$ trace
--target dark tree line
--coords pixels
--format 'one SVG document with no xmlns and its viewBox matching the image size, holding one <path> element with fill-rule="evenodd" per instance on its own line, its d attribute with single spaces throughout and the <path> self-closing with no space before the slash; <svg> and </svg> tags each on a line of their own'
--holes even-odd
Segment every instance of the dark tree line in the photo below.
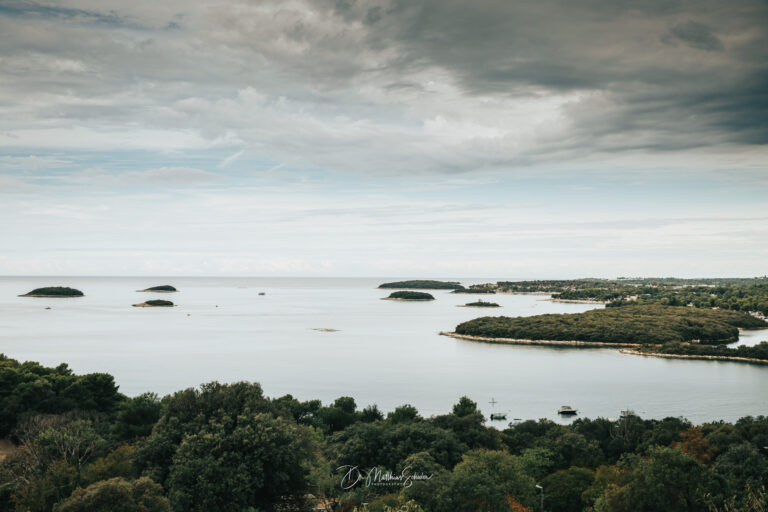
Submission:
<svg viewBox="0 0 768 512">
<path fill-rule="evenodd" d="M 308 510 L 322 506 L 327 510 L 350 511 L 366 503 L 369 511 L 538 511 L 538 484 L 544 488 L 546 509 L 570 512 L 690 511 L 717 512 L 766 510 L 768 499 L 764 486 L 768 476 L 768 417 L 745 417 L 735 423 L 715 422 L 695 426 L 681 418 L 646 420 L 636 417 L 579 419 L 566 426 L 547 420 L 529 420 L 501 431 L 485 426 L 485 419 L 473 401 L 463 396 L 449 413 L 424 419 L 415 408 L 407 404 L 385 414 L 374 405 L 360 409 L 350 396 L 326 405 L 317 400 L 301 401 L 291 396 L 268 398 L 257 383 L 209 384 L 161 398 L 149 393 L 131 399 L 118 394 L 110 375 L 96 379 L 112 384 L 92 386 L 90 375 L 76 376 L 63 365 L 52 368 L 0 358 L 1 393 L 16 406 L 13 419 L 6 422 L 4 435 L 14 442 L 0 454 L 0 510 L 77 512 L 94 511 L 158 512 L 228 510 L 268 511 Z M 342 485 L 340 467 L 409 475 L 417 478 L 408 485 Z M 44 400 L 23 390 L 36 381 L 62 381 L 60 391 L 78 383 L 79 391 L 50 395 Z"/>
</svg>

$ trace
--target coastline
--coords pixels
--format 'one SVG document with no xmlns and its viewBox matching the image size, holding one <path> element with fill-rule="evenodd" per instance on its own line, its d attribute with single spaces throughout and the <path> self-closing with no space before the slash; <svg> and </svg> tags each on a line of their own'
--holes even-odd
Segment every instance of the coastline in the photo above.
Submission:
<svg viewBox="0 0 768 512">
<path fill-rule="evenodd" d="M 554 293 L 558 293 L 556 292 L 529 292 L 511 291 L 507 291 L 495 290 L 495 293 L 500 294 L 523 295 L 533 295 L 550 296 Z"/>
<path fill-rule="evenodd" d="M 585 299 L 568 299 L 551 298 L 547 299 L 539 299 L 545 301 L 566 303 L 585 304 L 604 305 L 609 303 L 609 301 L 604 301 Z"/>
<path fill-rule="evenodd" d="M 84 297 L 84 295 L 59 295 L 39 294 L 21 294 L 23 295 L 18 295 L 18 297 L 29 297 L 50 298 L 75 298 Z"/>
<path fill-rule="evenodd" d="M 733 356 L 669 354 L 652 352 L 641 352 L 630 347 L 648 346 L 643 344 L 629 343 L 614 343 L 588 342 L 573 340 L 540 340 L 485 337 L 459 334 L 454 332 L 440 331 L 439 335 L 463 340 L 502 344 L 521 345 L 560 346 L 603 348 L 616 348 L 621 354 L 681 359 L 693 359 L 718 360 L 759 364 L 768 364 L 768 360 Z"/>
<path fill-rule="evenodd" d="M 440 331 L 440 335 L 464 340 L 503 344 L 534 345 L 565 346 L 576 346 L 606 348 L 637 347 L 642 346 L 642 344 L 619 343 L 599 342 L 591 342 L 572 340 L 541 340 L 483 337 L 479 336 L 465 335 L 452 332 Z"/>
<path fill-rule="evenodd" d="M 762 364 L 768 364 L 768 360 L 733 356 L 694 355 L 678 354 L 672 354 L 649 352 L 642 352 L 630 349 L 620 349 L 619 352 L 623 354 L 657 357 L 683 359 L 695 359 L 718 360 L 742 362 Z"/>
<path fill-rule="evenodd" d="M 431 301 L 435 300 L 434 298 L 430 299 L 407 299 L 399 298 L 383 297 L 385 298 L 381 298 L 381 300 L 404 301 Z"/>
<path fill-rule="evenodd" d="M 143 290 L 135 290 L 138 292 L 161 293 L 176 293 L 179 291 L 177 290 L 157 290 L 145 289 Z"/>
</svg>

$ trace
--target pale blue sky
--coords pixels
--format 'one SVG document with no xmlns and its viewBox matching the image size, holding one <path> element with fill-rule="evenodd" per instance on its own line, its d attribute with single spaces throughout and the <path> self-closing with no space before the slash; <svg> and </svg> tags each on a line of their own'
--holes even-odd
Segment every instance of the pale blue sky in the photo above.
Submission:
<svg viewBox="0 0 768 512">
<path fill-rule="evenodd" d="M 157 3 L 80 0 L 44 2 L 8 0 L 0 8 L 0 275 L 247 275 L 561 277 L 634 275 L 725 276 L 766 274 L 768 241 L 768 5 L 760 1 L 659 3 L 607 2 L 519 4 L 504 2 L 302 2 L 286 3 L 225 1 L 212 8 L 180 1 Z"/>
</svg>

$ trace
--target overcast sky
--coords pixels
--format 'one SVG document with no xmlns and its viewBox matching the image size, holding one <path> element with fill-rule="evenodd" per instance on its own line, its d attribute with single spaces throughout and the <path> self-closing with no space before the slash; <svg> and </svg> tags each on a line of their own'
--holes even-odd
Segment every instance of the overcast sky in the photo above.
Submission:
<svg viewBox="0 0 768 512">
<path fill-rule="evenodd" d="M 707 276 L 768 274 L 768 1 L 640 0 L 527 1 L 373 0 L 246 1 L 0 0 L 0 275 L 176 275 L 534 277 L 649 275 Z"/>
</svg>

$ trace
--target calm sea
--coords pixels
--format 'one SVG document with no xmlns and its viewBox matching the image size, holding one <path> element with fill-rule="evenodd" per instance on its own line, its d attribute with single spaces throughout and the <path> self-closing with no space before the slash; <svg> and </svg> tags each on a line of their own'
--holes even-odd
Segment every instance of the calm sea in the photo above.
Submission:
<svg viewBox="0 0 768 512">
<path fill-rule="evenodd" d="M 318 398 L 327 403 L 340 396 L 353 396 L 360 407 L 374 403 L 386 411 L 404 403 L 414 404 L 424 416 L 445 413 L 464 394 L 477 401 L 485 413 L 506 412 L 509 418 L 557 418 L 556 409 L 566 403 L 580 410 L 580 416 L 616 418 L 622 409 L 631 408 L 644 417 L 684 416 L 696 423 L 721 419 L 732 421 L 746 415 L 768 414 L 768 367 L 730 362 L 677 360 L 623 355 L 612 349 L 581 349 L 498 345 L 461 341 L 437 335 L 463 321 L 486 314 L 514 316 L 585 311 L 595 306 L 547 302 L 535 295 L 494 295 L 493 300 L 504 307 L 488 311 L 457 307 L 477 297 L 436 291 L 434 302 L 382 301 L 389 292 L 375 288 L 383 279 L 287 278 L 42 278 L 0 278 L 0 351 L 11 357 L 51 365 L 67 362 L 76 373 L 107 372 L 115 376 L 122 392 L 132 396 L 147 391 L 164 394 L 210 381 L 230 382 L 242 380 L 259 382 L 270 397 L 289 393 L 302 400 Z M 36 287 L 52 285 L 72 286 L 85 291 L 86 297 L 66 299 L 16 297 Z M 171 309 L 134 308 L 130 305 L 151 298 L 171 299 L 179 306 Z M 161 284 L 174 284 L 181 292 L 167 295 L 139 293 L 135 290 Z M 768 330 L 748 332 L 741 342 L 751 344 L 768 339 Z"/>
</svg>

